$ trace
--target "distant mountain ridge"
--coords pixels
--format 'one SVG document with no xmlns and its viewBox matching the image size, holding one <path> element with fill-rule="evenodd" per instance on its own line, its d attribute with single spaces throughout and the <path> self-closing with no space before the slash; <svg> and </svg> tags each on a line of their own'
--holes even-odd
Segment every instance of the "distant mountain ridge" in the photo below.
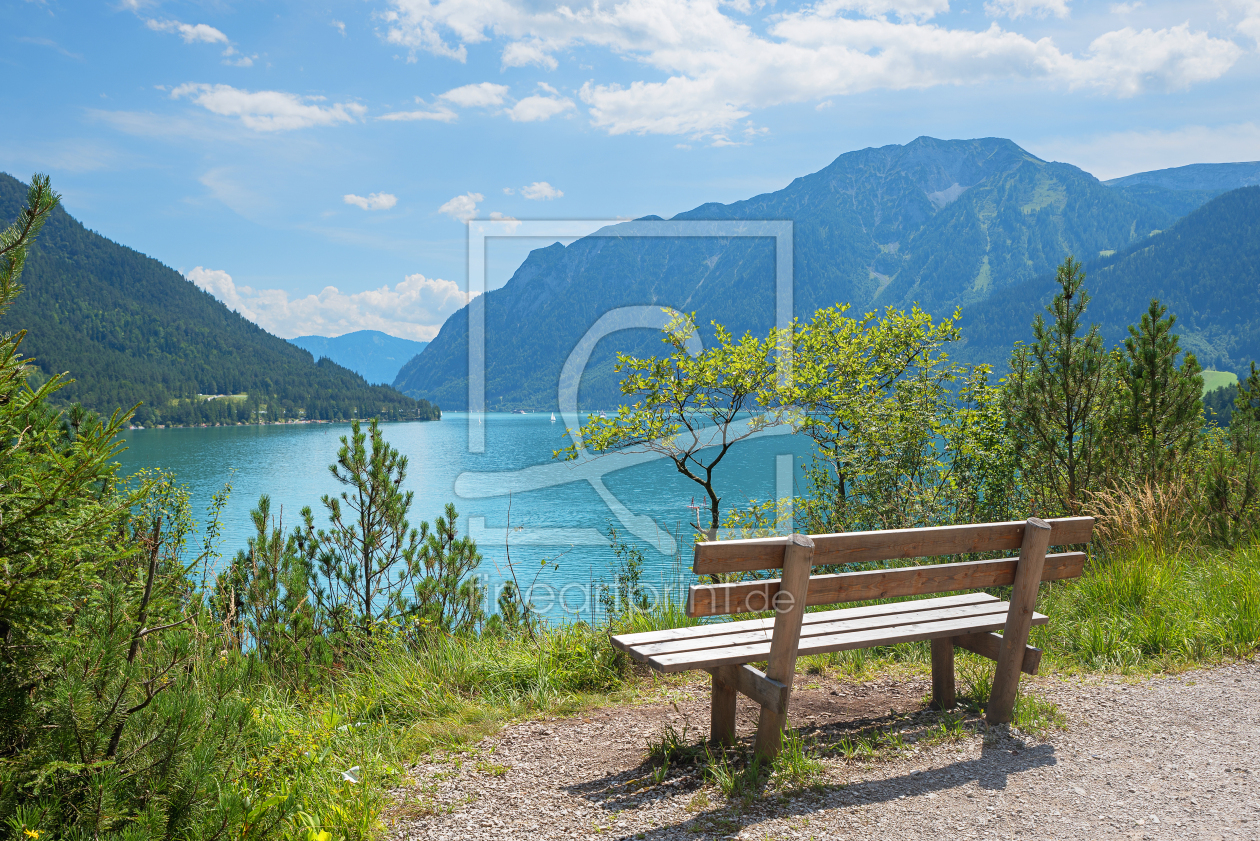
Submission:
<svg viewBox="0 0 1260 841">
<path fill-rule="evenodd" d="M 363 376 L 369 383 L 390 385 L 403 365 L 422 351 L 428 342 L 403 339 L 376 330 L 360 330 L 334 337 L 311 336 L 300 336 L 287 341 L 310 352 L 314 358 L 325 357 Z"/>
<path fill-rule="evenodd" d="M 1189 214 L 1169 229 L 1112 256 L 1087 263 L 1085 285 L 1092 298 L 1086 313 L 1086 323 L 1099 323 L 1105 344 L 1112 347 L 1126 337 L 1128 325 L 1137 323 L 1151 298 L 1159 298 L 1177 318 L 1176 327 L 1183 348 L 1194 353 L 1202 367 L 1245 374 L 1252 360 L 1260 361 L 1260 185 L 1226 192 Z M 983 302 L 965 311 L 962 322 L 964 340 L 960 355 L 965 360 L 990 362 L 1003 372 L 1015 341 L 1030 341 L 1032 320 L 1050 302 L 1055 291 L 1054 277 L 1048 274 L 1015 286 L 1002 299 Z"/>
<path fill-rule="evenodd" d="M 820 171 L 798 178 L 781 190 L 726 205 L 707 203 L 673 218 L 681 220 L 792 220 L 794 224 L 794 312 L 801 317 L 835 303 L 851 303 L 855 312 L 916 302 L 939 317 L 1049 272 L 1068 253 L 1091 257 L 1121 249 L 1171 225 L 1179 213 L 1106 185 L 1074 166 L 1043 161 L 1006 139 L 944 140 L 922 137 L 910 143 L 848 152 Z M 505 286 L 485 295 L 486 395 L 488 408 L 554 408 L 560 367 L 586 330 L 608 311 L 623 306 L 667 306 L 694 313 L 702 326 L 715 319 L 735 332 L 765 333 L 774 323 L 774 240 L 751 238 L 655 239 L 597 236 L 533 251 Z M 408 394 L 432 396 L 448 407 L 463 407 L 467 399 L 467 307 L 450 317 L 430 345 L 400 371 L 394 385 Z M 660 352 L 659 335 L 651 330 L 622 331 L 600 342 L 590 360 L 579 393 L 582 406 L 607 408 L 620 400 L 612 360 L 617 350 L 643 355 Z"/>
<path fill-rule="evenodd" d="M 1103 182 L 1132 199 L 1153 204 L 1179 217 L 1186 214 L 1225 192 L 1247 186 L 1260 185 L 1260 162 L 1194 164 L 1173 168 L 1137 173 Z"/>
<path fill-rule="evenodd" d="M 1103 182 L 1109 186 L 1124 186 L 1143 185 L 1156 186 L 1172 190 L 1206 190 L 1229 191 L 1240 187 L 1260 185 L 1260 161 L 1210 164 L 1193 164 L 1172 168 L 1137 173 Z"/>
<path fill-rule="evenodd" d="M 90 231 L 59 207 L 54 211 L 30 253 L 21 281 L 25 289 L 0 321 L 0 330 L 27 330 L 20 352 L 33 359 L 41 377 L 66 372 L 76 381 L 57 393 L 60 401 L 77 403 L 106 414 L 141 403 L 135 419 L 142 423 L 229 423 L 258 418 L 347 419 L 354 416 L 394 419 L 437 418 L 437 408 L 386 387 L 369 385 L 361 376 L 327 359 L 316 362 L 310 353 L 262 330 L 162 263 Z M 25 204 L 26 184 L 0 172 L 0 227 L 8 224 Z"/>
</svg>

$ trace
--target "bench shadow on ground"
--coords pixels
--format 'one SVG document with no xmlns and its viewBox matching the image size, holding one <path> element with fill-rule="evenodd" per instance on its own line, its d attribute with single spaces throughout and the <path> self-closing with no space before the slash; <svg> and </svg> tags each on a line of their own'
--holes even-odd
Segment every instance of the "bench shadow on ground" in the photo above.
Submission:
<svg viewBox="0 0 1260 841">
<path fill-rule="evenodd" d="M 975 782 L 983 789 L 1002 790 L 1010 776 L 1054 765 L 1058 762 L 1053 744 L 1026 746 L 1004 739 L 994 745 L 984 744 L 980 758 L 876 780 L 816 785 L 791 792 L 766 794 L 750 801 L 735 800 L 724 806 L 708 805 L 687 819 L 609 837 L 653 839 L 676 836 L 680 830 L 699 835 L 732 835 L 767 820 L 807 816 L 823 810 L 857 808 L 930 793 L 947 794 Z M 705 784 L 699 764 L 672 768 L 663 784 L 648 783 L 661 764 L 645 755 L 639 765 L 566 787 L 565 791 L 613 813 L 633 810 L 684 792 L 698 793 Z M 802 733 L 820 752 L 830 753 L 847 737 L 910 724 L 905 717 L 892 714 L 803 729 Z M 933 721 L 937 715 L 926 713 L 913 716 L 917 724 Z M 738 741 L 745 750 L 751 750 L 751 737 L 745 736 Z M 875 774 L 883 760 L 873 759 L 871 770 Z M 918 729 L 913 723 L 906 730 Z"/>
</svg>

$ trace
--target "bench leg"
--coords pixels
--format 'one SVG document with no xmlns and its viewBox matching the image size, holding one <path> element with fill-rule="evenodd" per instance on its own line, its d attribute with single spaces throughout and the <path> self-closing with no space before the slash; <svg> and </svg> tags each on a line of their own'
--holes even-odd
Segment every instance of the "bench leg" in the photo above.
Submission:
<svg viewBox="0 0 1260 841">
<path fill-rule="evenodd" d="M 737 690 L 723 682 L 714 674 L 712 678 L 711 725 L 711 742 L 715 744 L 732 744 L 735 740 Z"/>
<path fill-rule="evenodd" d="M 932 693 L 932 708 L 939 710 L 952 709 L 956 701 L 955 682 L 954 647 L 952 638 L 931 639 Z"/>
<path fill-rule="evenodd" d="M 755 746 L 755 754 L 765 760 L 772 760 L 777 756 L 787 719 L 788 700 L 793 682 L 804 613 L 806 607 L 814 544 L 808 536 L 793 534 L 785 548 L 783 567 L 779 590 L 774 599 L 775 620 L 766 673 L 766 677 L 785 686 L 780 712 L 776 712 L 766 706 L 762 706 Z"/>
<path fill-rule="evenodd" d="M 773 759 L 778 753 L 781 743 L 783 733 L 787 723 L 787 712 L 777 713 L 768 708 L 763 706 L 761 710 L 755 745 L 754 753 L 764 758 Z"/>
<path fill-rule="evenodd" d="M 1012 722 L 1017 696 L 1021 669 L 1024 657 L 1051 529 L 1043 520 L 1031 518 L 1026 522 L 1023 542 L 1010 601 L 1010 605 L 997 661 L 989 704 L 986 710 L 986 722 L 993 725 Z"/>
</svg>

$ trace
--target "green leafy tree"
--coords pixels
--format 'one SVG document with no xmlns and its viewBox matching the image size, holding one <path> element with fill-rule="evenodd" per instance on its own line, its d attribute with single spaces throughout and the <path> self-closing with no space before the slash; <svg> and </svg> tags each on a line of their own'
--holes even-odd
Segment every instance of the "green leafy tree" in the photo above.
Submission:
<svg viewBox="0 0 1260 841">
<path fill-rule="evenodd" d="M 950 469 L 948 477 L 948 503 L 953 521 L 957 523 L 1001 521 L 1026 517 L 1029 509 L 1028 490 L 1020 475 L 1018 447 L 1010 432 L 1003 387 L 990 383 L 990 371 L 987 366 L 975 366 L 960 377 L 957 401 L 950 405 L 942 431 L 942 439 Z"/>
<path fill-rule="evenodd" d="M 710 513 L 706 539 L 714 540 L 721 521 L 721 501 L 714 473 L 734 445 L 751 437 L 778 420 L 760 411 L 759 395 L 766 392 L 775 372 L 776 337 L 760 340 L 747 334 L 737 342 L 721 325 L 714 324 L 716 344 L 693 355 L 688 349 L 697 329 L 692 316 L 678 316 L 665 326 L 663 340 L 672 350 L 669 356 L 642 358 L 619 354 L 615 371 L 625 374 L 620 385 L 622 393 L 635 401 L 629 406 L 623 405 L 612 418 L 591 419 L 581 433 L 594 452 L 617 450 L 659 453 L 669 459 L 677 470 L 704 490 Z M 576 455 L 576 445 L 571 445 L 555 455 Z M 759 413 L 741 420 L 747 413 Z"/>
<path fill-rule="evenodd" d="M 1122 390 L 1118 405 L 1126 438 L 1121 456 L 1127 462 L 1119 468 L 1147 481 L 1158 482 L 1166 478 L 1176 463 L 1190 451 L 1199 436 L 1203 421 L 1201 368 L 1193 354 L 1187 353 L 1179 368 L 1175 360 L 1181 352 L 1178 336 L 1172 332 L 1177 318 L 1154 298 L 1137 326 L 1130 326 L 1120 367 Z"/>
<path fill-rule="evenodd" d="M 1016 346 L 1011 358 L 1011 374 L 1007 382 L 1008 410 L 1012 433 L 1020 447 L 1025 471 L 1034 483 L 1043 514 L 1049 506 L 1071 514 L 1079 514 L 1084 497 L 1103 475 L 1102 445 L 1104 440 L 1109 397 L 1113 380 L 1109 356 L 1104 350 L 1097 325 L 1084 329 L 1083 317 L 1090 298 L 1084 287 L 1085 275 L 1080 263 L 1070 256 L 1057 269 L 1059 290 L 1047 310 L 1054 320 L 1048 325 L 1041 314 L 1033 322 L 1033 343 Z"/>
<path fill-rule="evenodd" d="M 916 308 L 908 312 L 890 308 L 881 315 L 870 313 L 859 319 L 846 316 L 847 305 L 818 310 L 808 323 L 797 326 L 792 340 L 793 378 L 789 388 L 763 391 L 763 402 L 777 401 L 799 429 L 814 441 L 818 453 L 809 471 L 810 493 L 803 510 L 811 531 L 906 527 L 935 521 L 946 504 L 948 465 L 940 445 L 951 411 L 950 387 L 960 373 L 942 351 L 945 345 L 959 336 L 953 318 L 934 324 L 930 315 Z"/>
</svg>

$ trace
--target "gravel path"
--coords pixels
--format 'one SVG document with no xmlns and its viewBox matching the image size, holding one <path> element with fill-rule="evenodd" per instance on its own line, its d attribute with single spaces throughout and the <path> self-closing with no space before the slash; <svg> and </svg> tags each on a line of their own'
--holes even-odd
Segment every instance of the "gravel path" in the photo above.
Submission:
<svg viewBox="0 0 1260 841">
<path fill-rule="evenodd" d="M 851 685 L 811 676 L 798 677 L 792 720 L 807 740 L 825 749 L 858 732 L 891 727 L 906 735 L 907 747 L 865 761 L 828 755 L 821 783 L 805 790 L 773 793 L 751 802 L 726 802 L 714 785 L 704 785 L 692 766 L 671 769 L 663 784 L 654 782 L 644 743 L 660 736 L 667 721 L 694 741 L 707 734 L 707 685 L 698 683 L 667 691 L 667 702 L 599 709 L 577 718 L 515 723 L 468 754 L 414 768 L 415 786 L 398 791 L 388 818 L 396 841 L 487 839 L 823 839 L 827 838 L 914 839 L 1260 839 L 1260 659 L 1140 683 L 1024 678 L 1037 696 L 1057 704 L 1067 726 L 1038 737 L 995 729 L 986 735 L 978 719 L 965 722 L 973 731 L 951 741 L 929 736 L 940 718 L 924 709 L 930 685 L 922 680 Z M 755 728 L 756 708 L 741 697 L 739 735 L 749 738 Z"/>
</svg>

